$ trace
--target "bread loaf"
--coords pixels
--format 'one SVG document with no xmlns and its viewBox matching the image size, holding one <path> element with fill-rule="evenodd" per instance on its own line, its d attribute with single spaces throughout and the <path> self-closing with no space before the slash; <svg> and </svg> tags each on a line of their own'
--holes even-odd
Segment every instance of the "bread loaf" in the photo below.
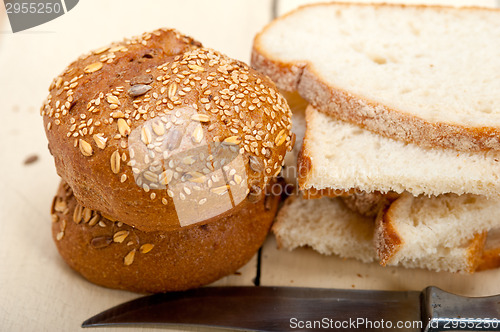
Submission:
<svg viewBox="0 0 500 332">
<path fill-rule="evenodd" d="M 301 7 L 271 22 L 253 40 L 252 66 L 272 78 L 280 89 L 299 92 L 307 101 L 321 111 L 384 136 L 429 147 L 449 148 L 462 151 L 500 150 L 500 102 L 497 96 L 500 86 L 500 49 L 497 42 L 500 38 L 500 10 L 491 9 L 377 4 L 322 3 Z"/>
<path fill-rule="evenodd" d="M 91 282 L 107 287 L 145 293 L 152 293 L 183 290 L 200 286 L 210 283 L 235 272 L 253 256 L 265 240 L 277 209 L 279 197 L 270 195 L 257 203 L 243 202 L 241 210 L 234 211 L 210 224 L 173 231 L 144 232 L 118 221 L 109 220 L 99 212 L 84 207 L 77 202 L 70 187 L 62 181 L 52 207 L 52 233 L 59 252 L 69 266 Z"/>
<path fill-rule="evenodd" d="M 289 197 L 280 211 L 272 228 L 280 247 L 289 250 L 304 246 L 310 247 L 322 254 L 351 258 L 366 262 L 379 261 L 382 265 L 412 268 L 423 268 L 436 271 L 461 272 L 470 272 L 499 267 L 500 243 L 498 233 L 500 222 L 494 217 L 499 214 L 500 204 L 499 200 L 488 200 L 483 197 L 471 195 L 444 195 L 436 198 L 420 197 L 416 198 L 406 193 L 387 208 L 380 211 L 375 224 L 375 217 L 367 217 L 356 213 L 346 207 L 339 198 L 304 199 L 299 196 Z"/>
<path fill-rule="evenodd" d="M 228 215 L 246 200 L 256 202 L 263 199 L 266 185 L 280 172 L 286 150 L 292 149 L 290 114 L 289 108 L 270 80 L 242 63 L 213 50 L 201 47 L 200 43 L 173 30 L 162 29 L 95 50 L 72 63 L 51 85 L 48 98 L 41 110 L 51 151 L 59 174 L 71 187 L 77 200 L 85 207 L 98 211 L 111 220 L 118 220 L 143 231 L 168 231 L 208 223 Z"/>
<path fill-rule="evenodd" d="M 484 152 L 459 152 L 449 149 L 432 149 L 387 138 L 352 124 L 337 120 L 309 106 L 306 112 L 307 129 L 299 161 L 299 183 L 302 190 L 314 189 L 316 191 L 324 189 L 332 189 L 340 191 L 359 190 L 366 192 L 378 191 L 385 193 L 392 191 L 398 193 L 408 192 L 414 195 L 438 195 L 448 193 L 462 194 L 468 193 L 497 198 L 500 192 L 500 154 L 494 151 Z"/>
</svg>

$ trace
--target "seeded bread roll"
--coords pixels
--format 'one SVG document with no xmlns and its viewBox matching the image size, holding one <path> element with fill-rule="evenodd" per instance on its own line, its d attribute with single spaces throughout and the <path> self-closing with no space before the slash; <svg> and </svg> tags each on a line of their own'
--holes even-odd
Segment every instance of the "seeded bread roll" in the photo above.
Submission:
<svg viewBox="0 0 500 332">
<path fill-rule="evenodd" d="M 281 169 L 286 150 L 291 148 L 291 113 L 285 101 L 268 78 L 256 72 L 243 63 L 229 58 L 211 49 L 202 48 L 201 44 L 172 30 L 159 30 L 99 49 L 83 56 L 69 66 L 51 85 L 49 96 L 41 109 L 51 152 L 54 157 L 58 173 L 70 186 L 81 205 L 100 212 L 112 220 L 119 220 L 142 231 L 166 231 L 214 221 L 232 213 L 246 199 L 256 203 L 264 197 L 263 189 Z"/>
<path fill-rule="evenodd" d="M 262 244 L 268 232 L 277 209 L 279 197 L 270 195 L 256 204 L 246 201 L 237 213 L 232 213 L 210 224 L 169 232 L 143 232 L 119 222 L 114 222 L 102 217 L 100 213 L 83 207 L 78 204 L 70 187 L 62 181 L 52 207 L 52 232 L 59 252 L 69 266 L 93 283 L 107 287 L 147 293 L 184 290 L 207 284 L 235 272 L 251 258 Z"/>
</svg>

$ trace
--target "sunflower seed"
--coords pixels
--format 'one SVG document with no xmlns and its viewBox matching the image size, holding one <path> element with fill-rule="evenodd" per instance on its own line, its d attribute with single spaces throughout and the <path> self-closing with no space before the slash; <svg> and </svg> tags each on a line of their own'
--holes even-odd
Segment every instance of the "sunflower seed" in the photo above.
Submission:
<svg viewBox="0 0 500 332">
<path fill-rule="evenodd" d="M 168 200 L 166 198 L 162 198 L 162 204 L 167 205 L 168 204 Z"/>
<path fill-rule="evenodd" d="M 254 171 L 258 173 L 262 173 L 264 170 L 264 166 L 260 159 L 255 156 L 251 155 L 249 157 L 249 162 L 250 168 Z"/>
<path fill-rule="evenodd" d="M 110 245 L 112 242 L 113 241 L 111 237 L 105 236 L 99 236 L 101 237 L 96 237 L 91 240 L 91 246 L 96 249 L 99 249 L 104 248 Z"/>
<path fill-rule="evenodd" d="M 130 134 L 131 130 L 129 126 L 125 120 L 123 118 L 119 118 L 117 122 L 118 130 L 121 136 L 127 136 Z"/>
<path fill-rule="evenodd" d="M 129 233 L 129 231 L 117 231 L 113 236 L 113 242 L 121 243 L 128 237 Z"/>
<path fill-rule="evenodd" d="M 84 156 L 90 156 L 93 154 L 93 150 L 91 145 L 87 142 L 85 140 L 79 139 L 79 148 L 81 152 Z"/>
<path fill-rule="evenodd" d="M 175 129 L 171 129 L 166 136 L 166 148 L 171 151 L 179 147 L 180 144 L 182 139 L 182 134 L 179 130 Z"/>
<path fill-rule="evenodd" d="M 64 232 L 62 231 L 60 232 L 56 235 L 56 239 L 59 241 L 63 238 L 64 234 Z"/>
<path fill-rule="evenodd" d="M 95 62 L 97 63 L 93 63 L 85 67 L 84 70 L 85 73 L 91 73 L 95 72 L 99 70 L 103 67 L 103 63 L 99 62 Z"/>
<path fill-rule="evenodd" d="M 144 254 L 149 252 L 153 249 L 154 245 L 149 243 L 147 244 L 145 244 L 140 247 L 140 252 Z"/>
<path fill-rule="evenodd" d="M 132 86 L 139 84 L 149 84 L 153 82 L 154 81 L 153 77 L 154 76 L 150 74 L 146 74 L 144 75 L 140 75 L 131 79 L 130 84 Z"/>
<path fill-rule="evenodd" d="M 189 178 L 189 181 L 195 183 L 204 183 L 206 179 L 206 177 L 204 174 L 197 172 L 188 172 L 187 174 L 191 176 L 191 178 Z"/>
<path fill-rule="evenodd" d="M 149 85 L 143 84 L 136 84 L 131 87 L 128 92 L 129 96 L 133 97 L 137 97 L 145 94 L 150 90 L 153 88 Z"/>
<path fill-rule="evenodd" d="M 211 189 L 210 191 L 216 194 L 220 195 L 224 194 L 228 191 L 229 187 L 228 185 L 225 185 L 217 187 Z"/>
<path fill-rule="evenodd" d="M 114 174 L 118 174 L 120 172 L 120 168 L 121 158 L 119 153 L 118 150 L 117 150 L 112 153 L 110 160 L 111 169 Z"/>
</svg>

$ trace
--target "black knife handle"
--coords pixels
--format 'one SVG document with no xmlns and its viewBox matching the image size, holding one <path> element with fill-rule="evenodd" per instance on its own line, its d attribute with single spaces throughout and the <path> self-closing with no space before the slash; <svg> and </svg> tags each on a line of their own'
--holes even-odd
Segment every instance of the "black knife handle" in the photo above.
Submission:
<svg viewBox="0 0 500 332">
<path fill-rule="evenodd" d="M 457 331 L 500 331 L 500 295 L 476 298 L 460 296 L 446 292 L 436 287 L 427 287 L 422 294 L 422 318 L 424 325 L 424 332 Z"/>
</svg>

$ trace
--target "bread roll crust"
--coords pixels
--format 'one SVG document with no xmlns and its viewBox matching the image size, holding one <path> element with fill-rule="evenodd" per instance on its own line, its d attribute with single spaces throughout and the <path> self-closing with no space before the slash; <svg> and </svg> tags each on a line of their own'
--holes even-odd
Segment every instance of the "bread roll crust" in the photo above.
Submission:
<svg viewBox="0 0 500 332">
<path fill-rule="evenodd" d="M 84 206 L 144 231 L 167 231 L 210 222 L 230 213 L 231 209 L 243 204 L 246 193 L 253 202 L 263 199 L 263 189 L 280 170 L 287 150 L 291 149 L 290 110 L 272 82 L 243 63 L 229 58 L 215 51 L 201 47 L 200 43 L 173 30 L 162 29 L 96 50 L 79 58 L 54 80 L 47 99 L 41 110 L 49 143 L 49 148 L 54 158 L 58 174 L 71 186 L 78 201 Z M 179 201 L 184 201 L 188 217 L 179 214 Z M 222 147 L 232 154 L 229 159 L 216 154 Z M 229 202 L 227 207 L 218 209 L 220 200 Z M 199 208 L 188 214 L 193 206 Z"/>
<path fill-rule="evenodd" d="M 277 209 L 279 197 L 270 195 L 265 199 L 256 204 L 245 201 L 242 208 L 210 224 L 169 232 L 143 232 L 122 223 L 110 221 L 97 212 L 82 207 L 76 200 L 70 187 L 61 181 L 52 209 L 52 233 L 59 252 L 69 266 L 91 282 L 106 287 L 148 293 L 183 290 L 197 287 L 210 283 L 235 272 L 251 258 L 262 244 L 266 237 Z"/>
</svg>

